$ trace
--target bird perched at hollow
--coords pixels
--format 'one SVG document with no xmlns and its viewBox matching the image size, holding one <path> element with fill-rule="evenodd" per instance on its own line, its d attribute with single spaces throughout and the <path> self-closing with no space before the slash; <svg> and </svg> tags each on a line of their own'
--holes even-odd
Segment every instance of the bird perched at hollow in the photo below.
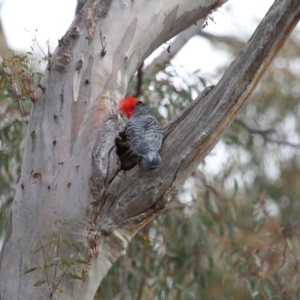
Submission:
<svg viewBox="0 0 300 300">
<path fill-rule="evenodd" d="M 148 110 L 144 103 L 140 101 L 136 98 L 130 97 L 121 100 L 119 106 L 119 110 L 121 114 L 126 115 L 129 119 L 126 125 L 125 132 L 127 140 L 132 148 L 137 154 L 141 158 L 143 166 L 145 170 L 149 170 L 158 167 L 162 165 L 162 161 L 158 151 L 160 149 L 162 141 L 162 130 L 160 125 L 156 118 L 151 115 Z"/>
</svg>

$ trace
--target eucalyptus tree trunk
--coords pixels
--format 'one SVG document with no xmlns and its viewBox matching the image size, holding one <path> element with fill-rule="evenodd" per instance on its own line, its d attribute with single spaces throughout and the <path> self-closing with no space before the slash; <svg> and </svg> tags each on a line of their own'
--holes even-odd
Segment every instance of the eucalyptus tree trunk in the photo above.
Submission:
<svg viewBox="0 0 300 300">
<path fill-rule="evenodd" d="M 146 57 L 159 46 L 225 2 L 221 0 L 164 0 L 144 1 L 88 0 L 59 44 L 58 48 L 49 59 L 49 65 L 43 76 L 32 110 L 26 138 L 26 143 L 21 176 L 0 258 L 0 299 L 64 299 L 92 299 L 100 283 L 113 263 L 123 254 L 129 242 L 136 233 L 167 206 L 185 180 L 205 157 L 220 138 L 256 85 L 259 79 L 298 21 L 300 14 L 300 0 L 277 0 L 263 20 L 247 44 L 215 87 L 208 88 L 179 116 L 164 128 L 164 139 L 161 152 L 164 167 L 146 172 L 137 165 L 128 171 L 122 170 L 116 146 L 116 138 L 125 126 L 117 111 L 117 103 L 125 94 L 129 80 Z M 65 277 L 57 283 L 58 270 L 54 269 L 55 263 L 64 258 L 65 273 L 74 268 L 75 276 Z M 45 260 L 53 262 L 40 270 L 24 274 L 30 267 L 43 266 Z M 32 285 L 42 279 L 48 281 L 37 288 Z M 54 245 L 53 253 L 48 252 L 46 245 Z M 37 243 L 39 252 L 32 251 L 32 245 Z M 53 282 L 58 284 L 54 294 L 51 290 Z M 68 230 L 62 228 L 61 222 L 67 222 Z M 75 280 L 79 276 L 84 280 Z"/>
</svg>

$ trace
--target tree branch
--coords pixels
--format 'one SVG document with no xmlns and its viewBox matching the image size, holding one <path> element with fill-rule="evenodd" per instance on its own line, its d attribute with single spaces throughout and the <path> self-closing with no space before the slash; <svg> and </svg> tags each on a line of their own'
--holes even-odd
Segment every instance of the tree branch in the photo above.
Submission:
<svg viewBox="0 0 300 300">
<path fill-rule="evenodd" d="M 148 65 L 144 69 L 144 73 L 147 74 L 151 73 L 153 75 L 157 73 L 161 68 L 165 64 L 174 58 L 177 54 L 185 45 L 190 39 L 197 35 L 205 38 L 209 40 L 214 43 L 220 43 L 228 45 L 234 44 L 239 50 L 246 44 L 237 38 L 232 36 L 228 36 L 216 35 L 203 31 L 203 25 L 206 19 L 202 19 L 196 24 L 194 24 L 183 32 L 178 35 L 170 45 L 170 51 L 165 50 L 158 56 Z"/>
<path fill-rule="evenodd" d="M 141 93 L 142 89 L 143 79 L 143 67 L 144 63 L 142 63 L 139 67 L 137 73 L 137 80 L 136 91 L 134 95 L 132 96 L 136 97 L 139 97 Z"/>
<path fill-rule="evenodd" d="M 272 128 L 264 130 L 262 130 L 256 129 L 248 125 L 243 121 L 239 119 L 235 119 L 234 122 L 240 125 L 246 129 L 249 133 L 256 134 L 262 136 L 265 142 L 288 146 L 294 148 L 300 148 L 300 144 L 291 143 L 287 141 L 274 139 L 269 136 L 269 134 L 274 133 L 276 133 L 276 131 Z"/>
<path fill-rule="evenodd" d="M 215 43 L 220 43 L 228 45 L 232 44 L 236 45 L 234 46 L 241 49 L 245 44 L 245 42 L 244 42 L 239 39 L 235 37 L 231 36 L 215 35 L 208 32 L 202 31 L 199 34 L 199 36 L 206 38 L 211 41 Z"/>
<path fill-rule="evenodd" d="M 273 58 L 283 45 L 288 36 L 299 20 L 300 10 L 300 0 L 277 0 L 273 5 L 247 44 L 225 73 L 220 81 L 208 94 L 206 89 L 181 115 L 170 126 L 162 147 L 162 157 L 165 167 L 144 173 L 138 166 L 126 173 L 120 172 L 108 187 L 106 197 L 99 216 L 99 227 L 106 231 L 114 230 L 139 223 L 135 228 L 139 228 L 167 205 L 173 195 L 188 176 L 206 156 L 222 135 L 257 84 L 260 78 Z M 110 225 L 101 221 L 109 215 Z"/>
<path fill-rule="evenodd" d="M 178 35 L 170 45 L 170 49 L 166 50 L 165 50 L 148 65 L 144 68 L 144 73 L 147 74 L 151 73 L 152 74 L 156 74 L 161 68 L 161 66 L 170 61 L 184 46 L 188 41 L 190 39 L 196 35 L 199 35 L 202 31 L 202 29 L 205 19 L 201 19 L 195 24 L 194 24 L 190 27 Z"/>
<path fill-rule="evenodd" d="M 107 187 L 102 199 L 101 208 L 97 220 L 97 230 L 106 234 L 119 232 L 129 240 L 136 232 L 165 208 L 177 192 L 180 186 L 205 157 L 220 138 L 231 123 L 257 84 L 260 78 L 276 54 L 281 48 L 300 18 L 300 0 L 276 0 L 273 5 L 243 49 L 232 63 L 219 82 L 214 88 L 208 88 L 178 117 L 165 128 L 165 136 L 161 151 L 163 167 L 146 173 L 138 166 L 126 172 L 120 171 Z M 105 238 L 100 241 L 100 247 L 105 245 Z"/>
<path fill-rule="evenodd" d="M 84 5 L 87 1 L 88 0 L 77 0 L 77 4 L 75 12 L 75 15 L 77 15 L 82 9 Z"/>
</svg>

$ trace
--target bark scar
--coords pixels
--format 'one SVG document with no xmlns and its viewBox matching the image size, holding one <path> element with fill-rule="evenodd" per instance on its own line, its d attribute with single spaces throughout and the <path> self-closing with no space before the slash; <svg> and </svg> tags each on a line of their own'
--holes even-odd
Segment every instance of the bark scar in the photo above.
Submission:
<svg viewBox="0 0 300 300">
<path fill-rule="evenodd" d="M 87 39 L 89 43 L 93 40 L 95 34 L 95 30 L 97 25 L 99 21 L 107 16 L 109 9 L 110 6 L 112 1 L 110 0 L 105 0 L 101 1 L 97 1 L 96 4 L 92 4 L 87 8 L 86 19 L 86 27 L 88 32 L 88 36 L 85 38 Z"/>
</svg>

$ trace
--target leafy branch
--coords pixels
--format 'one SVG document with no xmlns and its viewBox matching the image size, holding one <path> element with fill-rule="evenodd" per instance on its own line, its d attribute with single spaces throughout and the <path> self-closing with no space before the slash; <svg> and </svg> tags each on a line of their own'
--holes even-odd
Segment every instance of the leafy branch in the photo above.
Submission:
<svg viewBox="0 0 300 300">
<path fill-rule="evenodd" d="M 39 235 L 37 240 L 29 257 L 31 261 L 35 264 L 35 267 L 30 268 L 23 274 L 27 274 L 39 270 L 42 274 L 42 278 L 36 281 L 33 286 L 37 287 L 46 283 L 49 289 L 50 297 L 52 297 L 56 291 L 63 293 L 63 289 L 61 288 L 62 280 L 67 277 L 70 280 L 81 280 L 85 279 L 76 272 L 78 266 L 90 264 L 88 262 L 82 259 L 78 258 L 78 255 L 73 253 L 75 252 L 74 245 L 70 242 L 62 237 L 63 232 L 67 230 L 68 223 L 58 220 L 54 223 L 58 226 L 57 236 L 51 239 L 47 237 Z M 65 256 L 61 255 L 60 250 L 63 243 L 69 251 L 69 255 Z M 44 239 L 47 242 L 43 242 Z"/>
<path fill-rule="evenodd" d="M 241 126 L 246 129 L 249 133 L 253 134 L 257 134 L 259 135 L 263 138 L 265 142 L 279 144 L 277 145 L 282 145 L 289 146 L 295 148 L 300 148 L 300 144 L 291 143 L 287 141 L 283 140 L 277 140 L 270 137 L 270 134 L 276 133 L 276 131 L 272 128 L 264 130 L 257 129 L 250 126 L 243 121 L 239 119 L 235 119 L 234 122 L 235 123 Z"/>
</svg>

